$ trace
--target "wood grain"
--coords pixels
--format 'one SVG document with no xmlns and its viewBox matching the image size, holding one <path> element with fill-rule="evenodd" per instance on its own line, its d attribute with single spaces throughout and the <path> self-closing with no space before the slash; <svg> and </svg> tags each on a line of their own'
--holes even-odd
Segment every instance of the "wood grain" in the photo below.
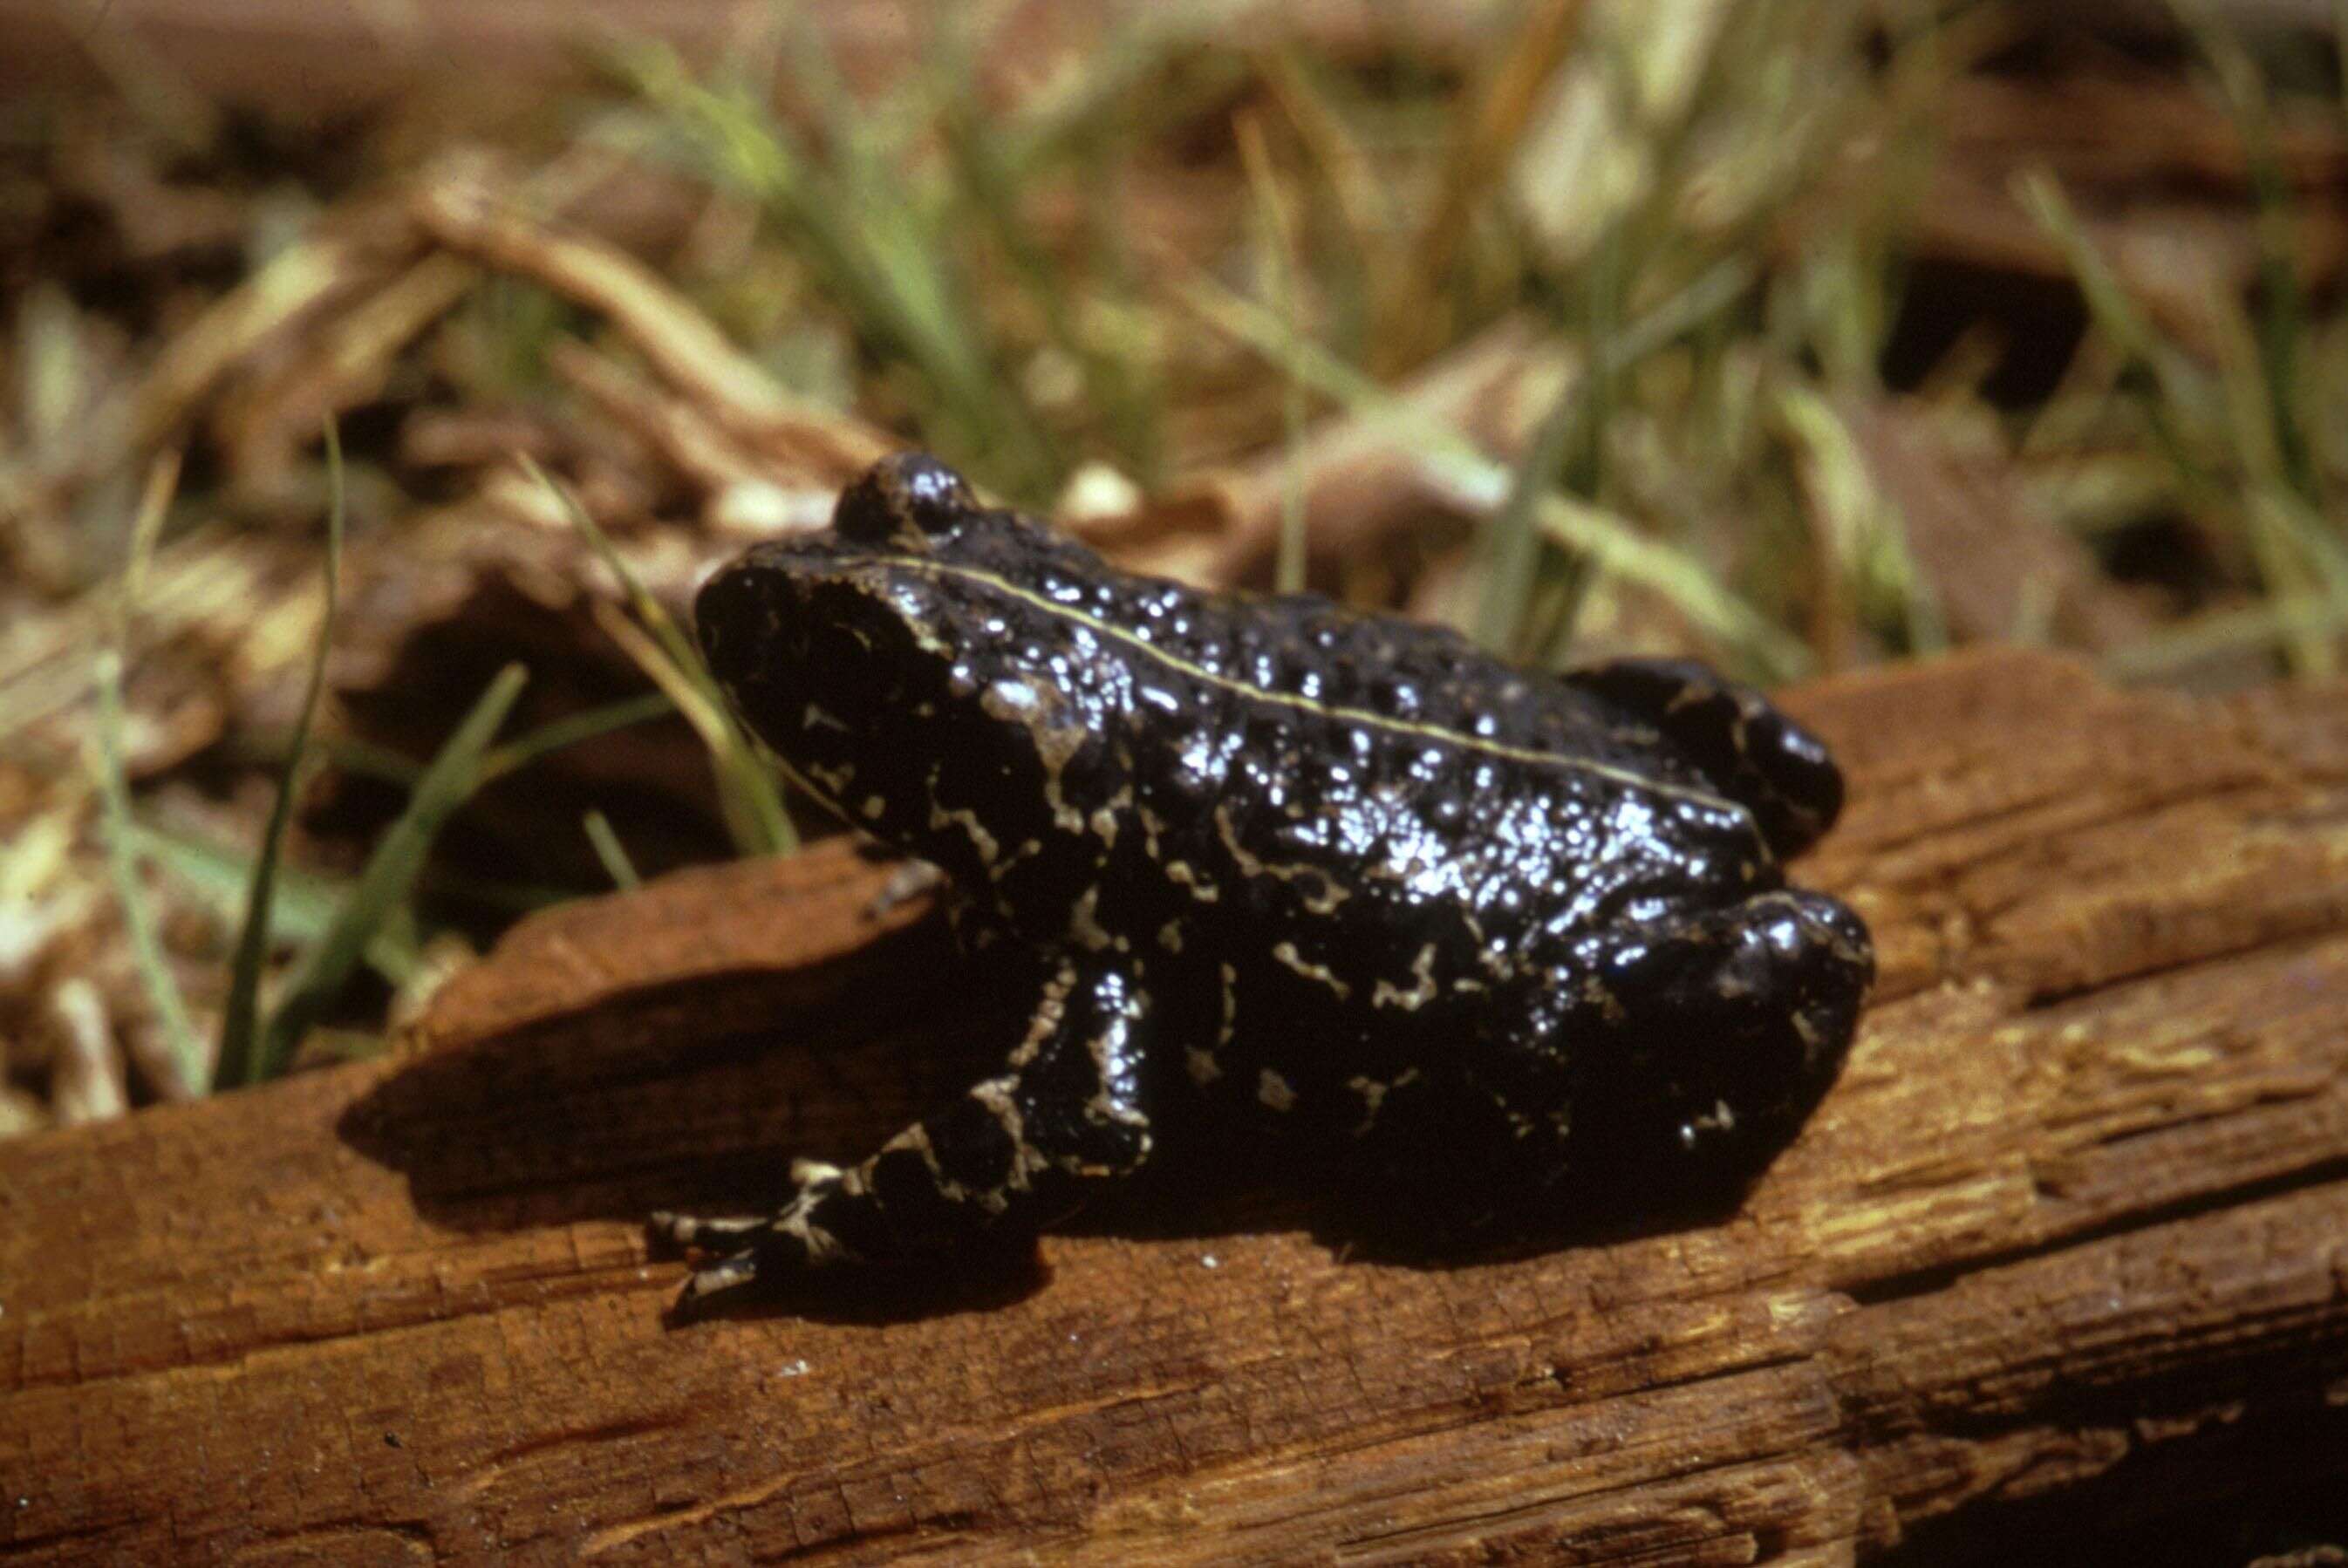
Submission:
<svg viewBox="0 0 2348 1568">
<path fill-rule="evenodd" d="M 1812 1125 L 1732 1216 L 1673 1227 L 1598 1215 L 1573 1245 L 1437 1264 L 1352 1252 L 1325 1205 L 1223 1186 L 1188 1204 L 1178 1191 L 923 1287 L 856 1286 L 679 1329 L 663 1323 L 681 1267 L 644 1257 L 639 1215 L 778 1187 L 788 1154 L 855 1154 L 1000 1045 L 985 1002 L 914 909 L 871 915 L 878 873 L 841 852 L 712 869 L 534 918 L 441 996 L 401 1058 L 0 1147 L 0 1559 L 402 1563 L 939 1560 L 1079 1563 L 1964 1560 L 2044 1531 L 2095 1532 L 2348 1469 L 2348 688 L 2201 703 L 2116 692 L 2057 661 L 2005 653 L 1846 679 L 1794 694 L 1850 764 L 1855 805 L 1802 877 L 1850 897 L 1879 933 L 1885 978 L 1847 1073 Z"/>
</svg>

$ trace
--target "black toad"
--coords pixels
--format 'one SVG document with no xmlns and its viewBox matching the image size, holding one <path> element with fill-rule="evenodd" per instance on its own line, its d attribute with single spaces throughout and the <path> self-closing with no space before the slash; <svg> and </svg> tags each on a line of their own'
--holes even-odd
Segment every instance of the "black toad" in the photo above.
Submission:
<svg viewBox="0 0 2348 1568">
<path fill-rule="evenodd" d="M 741 1220 L 655 1215 L 657 1235 L 702 1256 L 686 1304 L 764 1274 L 882 1259 L 1050 1221 L 1177 1138 L 1221 1135 L 1235 1118 L 1309 1133 L 1368 1191 L 1457 1223 L 1535 1214 L 1595 1178 L 1638 1193 L 1749 1179 L 1795 1132 L 1840 1067 L 1873 967 L 1867 930 L 1843 904 L 1784 886 L 1779 864 L 1832 824 L 1843 788 L 1822 744 L 1754 693 L 1690 663 L 1626 661 L 1554 677 L 1506 668 L 1447 630 L 1346 611 L 1316 596 L 1243 600 L 1123 573 L 1026 517 L 980 507 L 958 477 L 931 458 L 887 459 L 843 494 L 830 530 L 754 548 L 702 589 L 695 615 L 708 662 L 744 717 L 807 791 L 856 827 L 944 871 L 974 947 L 1033 971 L 1033 1020 L 994 1074 L 850 1168 L 801 1162 L 781 1212 Z"/>
</svg>

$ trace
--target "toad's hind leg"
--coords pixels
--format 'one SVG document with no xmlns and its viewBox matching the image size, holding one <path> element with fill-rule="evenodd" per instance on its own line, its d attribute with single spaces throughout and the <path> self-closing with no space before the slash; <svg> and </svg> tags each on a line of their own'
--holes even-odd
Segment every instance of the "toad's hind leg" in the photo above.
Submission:
<svg viewBox="0 0 2348 1568">
<path fill-rule="evenodd" d="M 1142 1102 L 1141 1065 L 1148 1019 L 1145 999 L 1129 974 L 1070 958 L 1051 963 L 1026 1035 L 996 1074 L 974 1085 L 953 1102 L 901 1132 L 860 1163 L 847 1169 L 802 1160 L 793 1169 L 796 1192 L 774 1214 L 713 1220 L 661 1213 L 650 1224 L 656 1239 L 701 1255 L 679 1306 L 685 1312 L 752 1280 L 949 1249 L 995 1230 L 1028 1231 L 1076 1207 L 1091 1187 L 1134 1173 L 1148 1156 L 1152 1135 Z"/>
<path fill-rule="evenodd" d="M 1594 934 L 1578 944 L 1570 966 L 1580 983 L 1562 991 L 1552 1040 L 1563 1071 L 1571 1124 L 1570 1163 L 1577 1187 L 1626 1184 L 1642 1199 L 1730 1192 L 1755 1175 L 1790 1141 L 1839 1072 L 1875 968 L 1866 927 L 1849 908 L 1823 894 L 1787 888 L 1756 896 L 1736 905 Z"/>
<path fill-rule="evenodd" d="M 1733 1196 L 1789 1142 L 1833 1081 L 1846 1054 L 1874 967 L 1866 929 L 1844 905 L 1817 893 L 1780 889 L 1723 907 L 1601 927 L 1554 948 L 1513 988 L 1496 995 L 1483 1028 L 1397 1074 L 1355 1080 L 1364 1111 L 1349 1139 L 1363 1217 L 1408 1245 L 1447 1244 L 1494 1225 L 1545 1230 L 1561 1222 L 1605 1220 Z"/>
<path fill-rule="evenodd" d="M 1844 784 L 1823 743 L 1751 688 L 1728 681 L 1701 663 L 1688 661 L 1628 658 L 1568 672 L 1561 679 L 1655 726 L 1725 791 L 1751 810 L 1774 855 L 1783 857 L 1797 853 L 1823 835 L 1840 813 Z"/>
</svg>

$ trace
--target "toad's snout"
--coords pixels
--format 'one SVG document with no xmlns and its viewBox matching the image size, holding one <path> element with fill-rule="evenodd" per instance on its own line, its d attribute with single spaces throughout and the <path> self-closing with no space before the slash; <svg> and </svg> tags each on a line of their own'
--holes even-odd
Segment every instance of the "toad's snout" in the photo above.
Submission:
<svg viewBox="0 0 2348 1568">
<path fill-rule="evenodd" d="M 700 648 L 712 674 L 723 689 L 739 693 L 805 661 L 813 626 L 795 575 L 753 552 L 719 570 L 703 586 L 695 600 L 694 619 Z"/>
</svg>

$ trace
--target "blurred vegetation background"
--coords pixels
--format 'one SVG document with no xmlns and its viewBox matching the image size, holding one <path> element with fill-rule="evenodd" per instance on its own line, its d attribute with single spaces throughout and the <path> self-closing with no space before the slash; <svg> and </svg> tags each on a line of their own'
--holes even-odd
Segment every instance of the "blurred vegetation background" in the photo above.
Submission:
<svg viewBox="0 0 2348 1568">
<path fill-rule="evenodd" d="M 2064 649 L 2119 679 L 2209 692 L 2336 673 L 2348 621 L 2348 0 L 2059 4 L 1900 0 L 1543 0 L 1474 5 L 607 6 L 556 35 L 430 3 L 277 34 L 237 5 L 150 0 L 74 12 L 0 0 L 25 46 L 0 77 L 0 1134 L 101 1117 L 384 1047 L 407 1012 L 520 913 L 704 858 L 786 850 L 818 824 L 784 799 L 701 678 L 680 611 L 698 572 L 751 540 L 820 524 L 841 481 L 887 448 L 920 444 L 1138 569 L 1251 589 L 1308 585 L 1362 605 L 1450 621 L 1509 656 L 1546 666 L 1625 651 L 1690 652 L 1772 683 L 1993 641 Z"/>
</svg>

